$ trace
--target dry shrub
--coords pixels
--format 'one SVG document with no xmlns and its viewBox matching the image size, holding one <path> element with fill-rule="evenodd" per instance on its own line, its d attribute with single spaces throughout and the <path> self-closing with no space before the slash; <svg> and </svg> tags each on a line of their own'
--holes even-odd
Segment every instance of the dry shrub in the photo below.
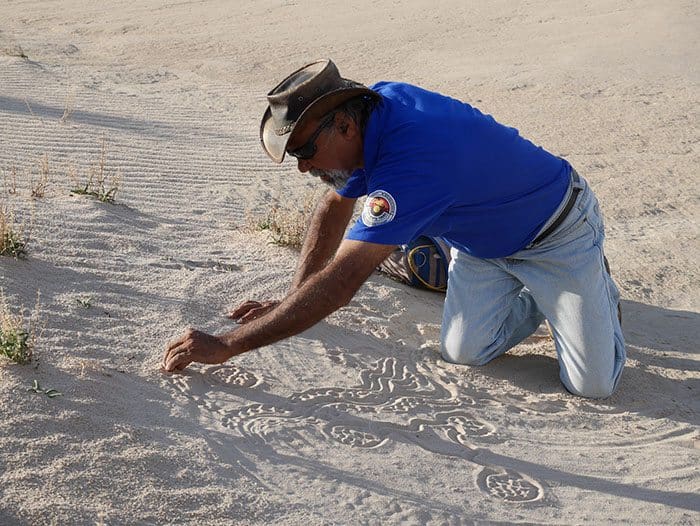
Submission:
<svg viewBox="0 0 700 526">
<path fill-rule="evenodd" d="M 298 248 L 302 246 L 310 220 L 316 205 L 326 189 L 309 189 L 304 194 L 300 202 L 289 202 L 281 203 L 277 199 L 269 206 L 265 215 L 249 215 L 247 223 L 252 230 L 261 231 L 267 231 L 271 234 L 272 242 L 278 245 Z"/>
</svg>

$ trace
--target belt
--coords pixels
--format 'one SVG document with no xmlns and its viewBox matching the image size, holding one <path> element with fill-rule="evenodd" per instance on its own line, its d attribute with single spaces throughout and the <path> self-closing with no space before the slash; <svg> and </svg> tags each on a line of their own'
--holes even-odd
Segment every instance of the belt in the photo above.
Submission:
<svg viewBox="0 0 700 526">
<path fill-rule="evenodd" d="M 565 205 L 557 217 L 548 228 L 538 235 L 532 243 L 533 245 L 541 242 L 555 230 L 567 217 L 574 205 L 579 193 L 582 189 L 580 186 L 580 178 L 576 171 L 572 169 L 572 179 L 574 184 L 570 195 Z"/>
</svg>

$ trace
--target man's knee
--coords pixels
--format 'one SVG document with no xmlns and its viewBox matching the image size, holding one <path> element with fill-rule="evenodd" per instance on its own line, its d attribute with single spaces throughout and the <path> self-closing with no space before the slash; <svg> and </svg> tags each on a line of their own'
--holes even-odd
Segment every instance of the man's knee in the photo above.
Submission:
<svg viewBox="0 0 700 526">
<path fill-rule="evenodd" d="M 460 318 L 447 323 L 443 322 L 441 338 L 441 356 L 447 361 L 455 364 L 477 366 L 484 365 L 507 350 L 502 348 L 505 342 L 501 342 L 497 337 L 495 341 L 477 337 L 482 331 L 468 329 Z"/>
<path fill-rule="evenodd" d="M 564 385 L 568 391 L 575 395 L 588 398 L 606 398 L 612 395 L 616 388 L 616 383 L 613 379 L 593 378 L 581 379 L 575 382 L 565 378 L 561 378 Z"/>
<path fill-rule="evenodd" d="M 589 398 L 606 398 L 612 395 L 617 388 L 624 367 L 626 355 L 623 340 L 616 337 L 614 347 L 611 351 L 606 347 L 601 347 L 605 351 L 598 353 L 592 352 L 591 347 L 588 352 L 581 351 L 577 353 L 570 352 L 560 354 L 560 378 L 567 390 L 576 395 Z"/>
<path fill-rule="evenodd" d="M 468 349 L 458 348 L 443 344 L 441 346 L 441 355 L 444 360 L 448 362 L 461 365 L 478 366 L 483 365 L 489 361 L 489 359 L 483 357 L 479 351 L 470 353 Z"/>
<path fill-rule="evenodd" d="M 444 359 L 449 362 L 462 365 L 479 366 L 486 364 L 491 360 L 506 351 L 500 349 L 494 342 L 489 345 L 482 342 L 466 341 L 462 338 L 457 338 L 448 333 L 443 336 L 441 343 L 441 354 Z"/>
</svg>

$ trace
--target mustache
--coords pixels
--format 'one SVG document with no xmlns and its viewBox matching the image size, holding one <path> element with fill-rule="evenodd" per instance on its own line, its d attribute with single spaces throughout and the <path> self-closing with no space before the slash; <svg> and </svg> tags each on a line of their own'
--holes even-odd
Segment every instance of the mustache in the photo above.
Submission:
<svg viewBox="0 0 700 526">
<path fill-rule="evenodd" d="M 313 168 L 308 171 L 312 176 L 318 177 L 326 184 L 332 188 L 338 190 L 343 188 L 351 176 L 353 172 L 345 170 L 322 170 Z"/>
</svg>

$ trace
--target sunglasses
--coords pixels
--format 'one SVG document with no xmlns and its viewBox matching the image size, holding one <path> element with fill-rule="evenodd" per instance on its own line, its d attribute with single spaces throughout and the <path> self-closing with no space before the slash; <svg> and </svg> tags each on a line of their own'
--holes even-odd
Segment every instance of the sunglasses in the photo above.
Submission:
<svg viewBox="0 0 700 526">
<path fill-rule="evenodd" d="M 334 119 L 334 115 L 330 115 L 324 119 L 316 130 L 309 138 L 306 143 L 296 149 L 287 151 L 288 154 L 300 160 L 307 160 L 313 158 L 317 151 L 317 147 L 315 143 L 321 131 L 329 125 Z"/>
</svg>

